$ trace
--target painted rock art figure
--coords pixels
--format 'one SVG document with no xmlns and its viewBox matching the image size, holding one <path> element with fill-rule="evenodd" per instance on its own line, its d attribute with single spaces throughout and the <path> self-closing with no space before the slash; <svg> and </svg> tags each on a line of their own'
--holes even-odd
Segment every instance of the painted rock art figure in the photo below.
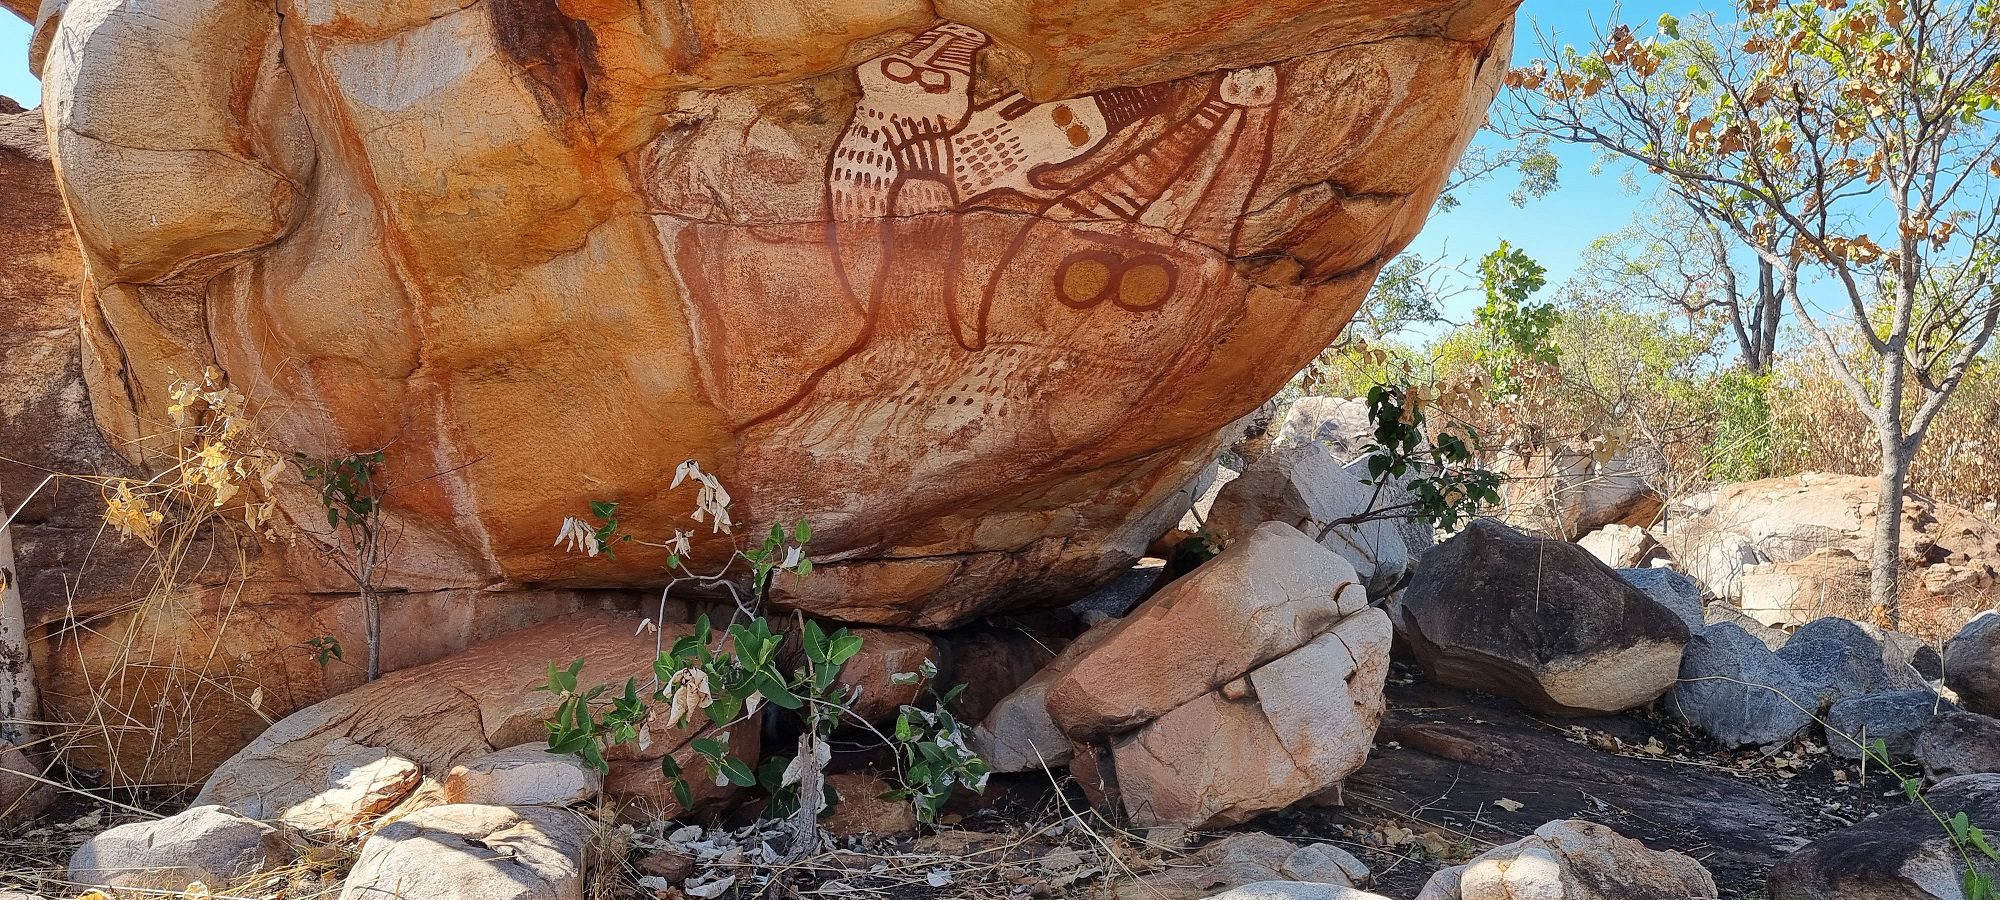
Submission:
<svg viewBox="0 0 2000 900">
<path fill-rule="evenodd" d="M 56 171 L 86 262 L 83 353 L 97 419 L 123 448 L 158 433 L 172 374 L 217 366 L 253 400 L 280 446 L 322 456 L 388 446 L 386 481 L 410 485 L 385 512 L 404 542 L 380 580 L 385 589 L 656 585 L 663 560 L 636 552 L 579 565 L 548 545 L 561 518 L 610 499 L 632 523 L 666 522 L 686 505 L 661 485 L 691 456 L 729 483 L 743 524 L 810 518 L 818 575 L 783 587 L 782 602 L 837 619 L 939 627 L 1073 597 L 1124 565 L 1169 523 L 1229 424 L 1255 408 L 1340 332 L 1382 264 L 1410 240 L 1494 92 L 1508 53 L 1514 0 L 1389 0 L 1356 6 L 1313 0 L 998 0 L 935 6 L 887 0 L 639 0 L 626 4 L 507 0 L 467 5 L 371 0 L 184 0 L 168 18 L 143 5 L 46 0 L 37 42 Z M 305 551 L 289 562 L 312 590 L 341 590 L 345 576 Z M 180 117 L 155 115 L 161 84 L 188 86 Z M 303 517 L 315 508 L 301 487 L 280 505 Z"/>
</svg>

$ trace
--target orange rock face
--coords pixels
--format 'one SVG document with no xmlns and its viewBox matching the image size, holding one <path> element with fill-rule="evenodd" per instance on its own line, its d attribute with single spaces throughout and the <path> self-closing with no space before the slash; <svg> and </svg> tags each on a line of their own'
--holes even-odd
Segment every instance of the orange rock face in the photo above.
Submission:
<svg viewBox="0 0 2000 900">
<path fill-rule="evenodd" d="M 634 552 L 582 562 L 549 546 L 562 517 L 612 499 L 631 528 L 659 533 L 688 507 L 663 488 L 682 459 L 722 474 L 746 526 L 809 518 L 820 575 L 785 587 L 784 603 L 847 621 L 937 627 L 1062 598 L 1127 563 L 1179 517 L 1186 487 L 1214 455 L 1222 428 L 1263 401 L 1343 328 L 1382 263 L 1413 236 L 1456 156 L 1481 120 L 1507 58 L 1514 0 L 940 2 L 491 0 L 480 4 L 410 0 L 190 0 L 169 18 L 105 0 L 45 4 L 39 38 L 58 178 L 84 250 L 86 367 L 98 420 L 127 447 L 159 433 L 170 374 L 216 363 L 251 397 L 276 441 L 317 456 L 385 447 L 399 549 L 384 583 L 395 588 L 646 585 L 661 581 L 661 556 Z M 307 551 L 292 563 L 321 590 L 346 578 Z M 297 487 L 280 502 L 304 525 L 319 512 Z"/>
</svg>

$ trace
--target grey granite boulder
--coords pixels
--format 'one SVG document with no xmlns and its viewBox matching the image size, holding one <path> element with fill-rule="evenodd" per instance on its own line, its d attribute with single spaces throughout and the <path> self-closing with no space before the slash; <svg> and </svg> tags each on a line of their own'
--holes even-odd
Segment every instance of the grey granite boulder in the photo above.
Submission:
<svg viewBox="0 0 2000 900">
<path fill-rule="evenodd" d="M 1616 570 L 1622 578 L 1646 595 L 1675 613 L 1688 625 L 1691 634 L 1700 634 L 1706 626 L 1700 588 L 1694 581 L 1686 576 L 1667 568 L 1624 568 Z"/>
<path fill-rule="evenodd" d="M 1881 644 L 1858 623 L 1840 617 L 1824 617 L 1799 628 L 1778 652 L 1781 658 L 1792 665 L 1823 705 L 1891 690 L 1896 687 L 1884 662 Z"/>
<path fill-rule="evenodd" d="M 1922 764 L 1927 777 L 1936 780 L 1967 774 L 2000 773 L 2000 719 L 1961 710 L 1941 712 L 1923 728 L 1917 743 L 1917 757 Z"/>
<path fill-rule="evenodd" d="M 1945 684 L 1958 694 L 1960 701 L 1966 708 L 1986 715 L 2000 717 L 2000 612 L 1987 611 L 1974 618 L 1948 643 L 1943 660 L 1943 677 Z"/>
<path fill-rule="evenodd" d="M 1956 708 L 1940 696 L 1926 689 L 1891 691 L 1839 700 L 1832 705 L 1826 716 L 1828 749 L 1838 758 L 1853 761 L 1863 758 L 1865 748 L 1873 747 L 1878 740 L 1884 743 L 1892 762 L 1916 759 L 1918 736 L 1937 714 Z"/>
<path fill-rule="evenodd" d="M 1669 714 L 1730 747 L 1759 746 L 1791 740 L 1811 727 L 1818 700 L 1792 667 L 1756 637 L 1733 623 L 1724 622 L 1712 625 L 1691 640 L 1682 658 L 1679 681 L 1660 702 Z"/>
</svg>

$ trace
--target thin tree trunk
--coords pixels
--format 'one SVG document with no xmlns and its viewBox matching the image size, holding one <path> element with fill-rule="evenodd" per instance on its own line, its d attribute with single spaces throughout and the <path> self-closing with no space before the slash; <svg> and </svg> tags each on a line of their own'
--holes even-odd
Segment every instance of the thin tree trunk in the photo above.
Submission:
<svg viewBox="0 0 2000 900">
<path fill-rule="evenodd" d="M 1901 416 L 1903 385 L 1901 359 L 1892 354 L 1884 357 L 1882 401 L 1878 410 L 1876 423 L 1881 453 L 1878 502 L 1870 566 L 1870 603 L 1891 629 L 1900 626 L 1899 578 L 1900 572 L 1900 539 L 1905 488 L 1911 454 L 1906 452 Z"/>
<path fill-rule="evenodd" d="M 38 696 L 30 655 L 18 570 L 14 561 L 10 530 L 6 522 L 4 501 L 0 501 L 0 742 L 21 746 L 37 738 Z"/>
</svg>

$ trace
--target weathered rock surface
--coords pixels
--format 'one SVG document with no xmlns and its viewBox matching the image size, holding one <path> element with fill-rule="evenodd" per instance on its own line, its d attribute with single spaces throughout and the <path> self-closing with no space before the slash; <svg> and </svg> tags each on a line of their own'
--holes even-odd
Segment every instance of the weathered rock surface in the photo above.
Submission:
<svg viewBox="0 0 2000 900">
<path fill-rule="evenodd" d="M 1207 900 L 1388 900 L 1380 895 L 1338 885 L 1306 882 L 1276 881 L 1255 882 L 1212 896 Z"/>
<path fill-rule="evenodd" d="M 988 715 L 968 735 L 970 747 L 997 773 L 1023 772 L 1041 768 L 1057 768 L 1068 764 L 1072 756 L 1072 744 L 1050 714 L 1047 701 L 1050 689 L 1084 656 L 1112 633 L 1114 622 L 1104 622 L 1077 637 L 1041 671 L 996 704 Z"/>
<path fill-rule="evenodd" d="M 1698 635 L 1707 627 L 1699 585 L 1685 576 L 1668 568 L 1649 568 L 1621 568 L 1617 570 L 1619 576 L 1655 601 L 1680 617 L 1693 635 Z"/>
<path fill-rule="evenodd" d="M 1341 520 L 1396 507 L 1402 491 L 1389 483 L 1380 488 L 1365 482 L 1366 471 L 1343 464 L 1317 443 L 1292 447 L 1276 447 L 1251 457 L 1244 471 L 1220 490 L 1207 518 L 1208 531 L 1227 544 L 1244 538 L 1265 522 L 1283 522 L 1318 540 L 1353 565 L 1371 599 L 1388 595 L 1402 585 L 1428 541 L 1413 547 L 1398 518 L 1381 518 L 1354 524 L 1333 525 Z"/>
<path fill-rule="evenodd" d="M 56 789 L 42 780 L 47 777 L 40 766 L 22 749 L 0 741 L 0 822 L 27 821 L 39 815 L 56 800 Z"/>
<path fill-rule="evenodd" d="M 1273 438 L 1273 444 L 1280 447 L 1318 446 L 1344 464 L 1360 458 L 1374 438 L 1366 402 L 1360 399 L 1317 396 L 1306 396 L 1298 399 L 1286 408 L 1283 418 Z"/>
<path fill-rule="evenodd" d="M 558 523 L 593 499 L 617 498 L 628 523 L 664 523 L 689 508 L 684 494 L 662 490 L 678 462 L 694 457 L 728 481 L 746 527 L 813 516 L 821 573 L 779 589 L 784 603 L 846 621 L 945 627 L 994 611 L 1059 602 L 1129 562 L 1179 515 L 1173 500 L 1215 455 L 1221 428 L 1260 404 L 1347 323 L 1381 263 L 1411 239 L 1498 86 L 1510 39 L 1511 0 L 1136 4 L 1129 1 L 729 4 L 399 6 L 355 0 L 296 15 L 236 0 L 210 0 L 173 18 L 123 6 L 47 19 L 37 43 L 63 184 L 91 276 L 84 299 L 96 416 L 122 443 L 162 410 L 167 373 L 217 364 L 265 410 L 276 444 L 319 455 L 390 445 L 385 481 L 412 487 L 384 512 L 403 544 L 382 585 L 645 585 L 657 580 L 661 554 L 635 551 L 582 564 L 548 545 Z M 321 589 L 342 579 L 300 552 L 301 575 Z M 286 485 L 284 506 L 309 525 L 306 487 Z"/>
<path fill-rule="evenodd" d="M 1698 850 L 1702 864 L 1730 891 L 1743 894 L 1761 886 L 1766 873 L 1789 854 L 1825 832 L 1821 795 L 1799 791 L 1793 782 L 1744 778 L 1705 766 L 1664 761 L 1644 753 L 1611 753 L 1562 730 L 1550 728 L 1547 718 L 1510 704 L 1420 680 L 1404 685 L 1393 680 L 1386 688 L 1390 705 L 1368 763 L 1342 783 L 1349 813 L 1328 809 L 1327 814 L 1366 831 L 1386 813 L 1463 830 L 1475 823 L 1510 840 L 1525 837 L 1552 819 L 1598 817 L 1619 832 L 1656 848 Z M 1575 724 L 1619 739 L 1629 747 L 1643 746 L 1657 731 L 1640 717 L 1622 714 L 1581 720 Z M 1500 797 L 1524 803 L 1514 811 L 1493 804 Z M 1882 804 L 1855 798 L 1863 813 Z"/>
<path fill-rule="evenodd" d="M 1296 889 L 1321 892 L 1277 896 L 1330 896 L 1323 892 L 1347 890 L 1350 894 L 1330 894 L 1342 900 L 1371 896 L 1352 889 L 1368 883 L 1370 874 L 1365 864 L 1348 852 L 1330 844 L 1318 843 L 1302 846 L 1260 831 L 1230 835 L 1200 848 L 1192 854 L 1187 865 L 1118 883 L 1116 894 L 1122 900 L 1196 900 L 1227 890 L 1222 896 L 1236 896 L 1240 890 L 1253 897 L 1277 883 L 1302 886 Z"/>
<path fill-rule="evenodd" d="M 1859 623 L 1837 617 L 1824 617 L 1808 623 L 1792 634 L 1777 654 L 1797 671 L 1815 698 L 1823 705 L 1888 691 L 1898 686 L 1890 675 L 1881 643 Z"/>
<path fill-rule="evenodd" d="M 1962 898 L 1963 867 L 1947 836 L 1929 812 L 1914 804 L 1867 820 L 1824 837 L 1799 850 L 1772 870 L 1768 880 L 1771 900 L 1935 900 L 1939 898 Z M 2000 775 L 1970 775 L 1944 780 L 1931 788 L 1927 797 L 1936 809 L 1966 812 L 1974 823 L 2000 821 Z M 1977 865 L 1991 877 L 2000 877 L 2000 865 L 1980 858 Z"/>
<path fill-rule="evenodd" d="M 1682 853 L 1654 851 L 1599 824 L 1579 820 L 1553 821 L 1536 830 L 1533 836 L 1483 853 L 1467 864 L 1440 871 L 1427 884 L 1416 900 L 1686 900 L 1717 897 L 1717 887 L 1711 875 L 1700 863 Z"/>
<path fill-rule="evenodd" d="M 1947 645 L 1943 661 L 1943 678 L 1946 685 L 1958 695 L 1960 701 L 1967 709 L 1989 716 L 2000 716 L 2000 612 L 1988 611 L 1972 619 Z"/>
<path fill-rule="evenodd" d="M 417 897 L 447 900 L 579 900 L 583 896 L 584 854 L 589 829 L 582 817 L 570 811 L 545 807 L 509 808 L 483 805 L 455 804 L 421 810 L 381 828 L 366 840 L 339 896 L 341 900 L 376 900 L 388 897 Z"/>
<path fill-rule="evenodd" d="M 214 772 L 196 802 L 264 803 L 266 809 L 282 807 L 318 782 L 300 774 L 335 768 L 327 755 L 350 752 L 355 745 L 386 750 L 413 762 L 431 777 L 444 780 L 452 768 L 500 750 L 547 739 L 544 722 L 552 717 L 559 698 L 538 688 L 549 664 L 583 657 L 590 661 L 582 674 L 585 683 L 622 684 L 629 677 L 649 678 L 655 654 L 655 636 L 637 634 L 637 617 L 584 613 L 483 643 L 440 661 L 399 671 L 282 719 Z M 703 732 L 693 728 L 669 729 L 658 719 L 650 723 L 647 750 L 624 745 L 609 753 L 612 770 L 604 788 L 614 798 L 666 813 L 676 809 L 669 784 L 659 774 L 659 758 L 672 752 L 685 765 L 699 765 L 685 744 Z M 730 734 L 738 753 L 754 756 L 757 729 L 739 727 Z M 705 779 L 690 779 L 698 805 L 722 791 Z M 665 625 L 665 642 L 692 630 L 687 626 Z"/>
<path fill-rule="evenodd" d="M 1633 525 L 1611 524 L 1597 529 L 1578 539 L 1577 543 L 1609 566 L 1619 569 L 1648 567 L 1655 559 L 1664 559 L 1667 555 L 1659 541 L 1645 528 Z"/>
<path fill-rule="evenodd" d="M 1950 703 L 1928 689 L 1892 691 L 1844 699 L 1832 704 L 1826 715 L 1827 747 L 1834 756 L 1851 761 L 1860 760 L 1877 741 L 1882 741 L 1892 761 L 1899 763 L 1916 758 L 1919 735 L 1936 715 L 1954 709 Z"/>
<path fill-rule="evenodd" d="M 1392 632 L 1385 613 L 1371 608 L 1350 616 L 1305 646 L 1249 672 L 1243 681 L 1191 700 L 1111 744 L 1117 788 L 1126 811 L 1139 824 L 1196 827 L 1236 824 L 1262 813 L 1282 809 L 1332 788 L 1366 761 L 1382 711 L 1382 686 L 1386 677 Z"/>
<path fill-rule="evenodd" d="M 287 840 L 276 828 L 215 805 L 199 805 L 163 820 L 120 825 L 96 835 L 77 848 L 68 865 L 68 880 L 76 884 L 143 891 L 182 891 L 192 882 L 201 882 L 216 890 L 244 887 L 262 873 L 289 863 L 293 854 Z"/>
<path fill-rule="evenodd" d="M 454 765 L 444 778 L 442 784 L 443 797 L 447 803 L 518 807 L 534 805 L 559 806 L 587 801 L 597 796 L 602 787 L 602 776 L 573 756 L 549 753 L 545 742 L 510 747 Z"/>
<path fill-rule="evenodd" d="M 1749 614 L 1771 624 L 1793 625 L 1830 615 L 1869 620 L 1865 578 L 1855 590 L 1853 580 L 1869 558 L 1878 489 L 1874 478 L 1818 473 L 1731 484 L 1686 503 L 1688 515 L 1669 515 L 1669 528 L 1661 537 L 1681 568 L 1717 597 L 1746 599 L 1740 606 Z M 1964 614 L 1952 610 L 1990 606 L 1992 576 L 2000 573 L 2000 533 L 1970 512 L 1914 494 L 1907 496 L 1901 558 L 1917 571 L 1904 602 L 1906 628 L 1917 621 L 1920 634 L 1931 635 L 1936 628 L 1956 629 Z M 1765 570 L 1750 569 L 1765 563 L 1778 564 Z M 1816 551 L 1833 551 L 1806 562 Z M 1931 578 L 1932 568 L 1949 577 Z"/>
<path fill-rule="evenodd" d="M 902 706 L 916 702 L 922 695 L 923 686 L 918 683 L 896 684 L 896 675 L 907 673 L 917 673 L 927 660 L 935 666 L 942 662 L 942 648 L 936 640 L 922 633 L 896 629 L 863 628 L 853 630 L 862 640 L 862 651 L 843 665 L 835 683 L 858 690 L 858 698 L 852 707 L 856 715 L 871 722 L 891 721 Z"/>
<path fill-rule="evenodd" d="M 1661 706 L 1670 714 L 1729 747 L 1757 746 L 1790 740 L 1812 727 L 1819 699 L 1791 665 L 1756 638 L 1735 624 L 1724 622 L 1709 626 L 1689 642 L 1682 659 L 1678 682 L 1661 700 Z"/>
<path fill-rule="evenodd" d="M 1043 679 L 1013 697 L 1022 740 L 1039 746 L 1032 706 L 1035 693 L 1047 684 L 1044 708 L 1059 734 L 1080 745 L 1071 754 L 1072 770 L 1095 802 L 1118 803 L 1139 826 L 1201 827 L 1236 823 L 1328 790 L 1365 761 L 1381 711 L 1391 633 L 1386 615 L 1368 606 L 1348 563 L 1287 524 L 1270 522 L 1148 600 L 1126 618 L 1085 636 Z M 1002 738 L 1010 723 L 989 716 L 988 734 Z"/>
<path fill-rule="evenodd" d="M 1351 566 L 1289 525 L 1272 521 L 1262 525 L 1196 571 L 1161 590 L 1129 616 L 1112 625 L 1104 637 L 1047 690 L 1047 708 L 1057 725 L 1072 739 L 1094 739 L 1128 729 L 1161 716 L 1303 646 L 1367 606 Z"/>
<path fill-rule="evenodd" d="M 823 825 L 832 835 L 848 837 L 866 834 L 881 838 L 895 837 L 913 833 L 919 828 L 915 809 L 909 801 L 881 799 L 883 795 L 891 791 L 893 786 L 879 776 L 869 772 L 848 772 L 827 775 L 827 786 L 835 791 L 839 800 L 832 813 L 825 818 Z"/>
<path fill-rule="evenodd" d="M 1521 530 L 1572 541 L 1608 525 L 1651 526 L 1665 505 L 1665 498 L 1623 455 L 1600 463 L 1591 452 L 1565 448 L 1544 448 L 1524 456 L 1509 454 L 1500 467 L 1507 477 L 1502 488 L 1503 519 Z"/>
<path fill-rule="evenodd" d="M 1927 777 L 1936 780 L 1962 775 L 2000 772 L 2000 719 L 1961 710 L 1944 710 L 1934 717 L 1924 726 L 1917 740 L 1916 755 Z"/>
<path fill-rule="evenodd" d="M 1583 549 L 1567 542 L 1531 537 L 1493 520 L 1481 519 L 1429 552 L 1401 600 L 1399 628 L 1425 669 L 1441 683 L 1502 693 L 1546 713 L 1567 715 L 1625 710 L 1656 698 L 1675 682 L 1690 629 L 1677 615 L 1639 591 Z"/>
<path fill-rule="evenodd" d="M 298 760 L 298 766 L 288 769 L 266 769 L 279 779 L 260 783 L 233 779 L 214 783 L 197 798 L 196 803 L 219 804 L 256 820 L 284 822 L 301 828 L 342 830 L 366 823 L 390 810 L 417 788 L 423 773 L 416 763 L 389 750 L 361 745 L 346 737 L 337 735 Z"/>
</svg>

